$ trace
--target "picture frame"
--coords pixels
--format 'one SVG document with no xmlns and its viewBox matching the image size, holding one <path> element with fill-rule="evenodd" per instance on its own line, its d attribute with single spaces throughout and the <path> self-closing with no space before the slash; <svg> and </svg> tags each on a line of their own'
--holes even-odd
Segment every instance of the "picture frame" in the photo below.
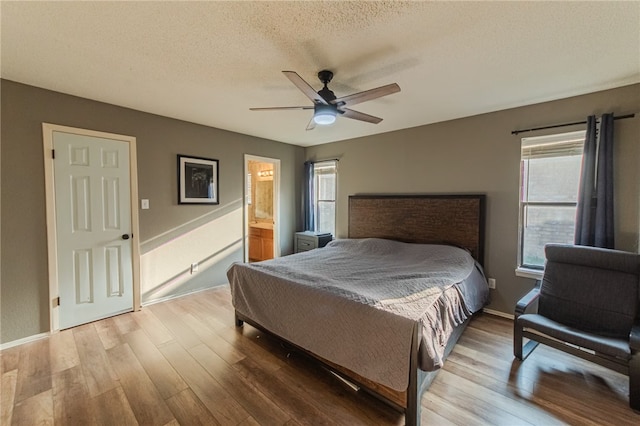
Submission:
<svg viewBox="0 0 640 426">
<path fill-rule="evenodd" d="M 178 204 L 219 204 L 219 163 L 217 159 L 190 156 L 177 154 L 178 170 Z"/>
</svg>

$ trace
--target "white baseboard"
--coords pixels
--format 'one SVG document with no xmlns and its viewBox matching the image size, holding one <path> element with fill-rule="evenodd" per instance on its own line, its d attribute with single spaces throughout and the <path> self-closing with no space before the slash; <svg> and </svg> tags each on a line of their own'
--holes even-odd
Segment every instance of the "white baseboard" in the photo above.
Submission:
<svg viewBox="0 0 640 426">
<path fill-rule="evenodd" d="M 488 314 L 497 316 L 513 320 L 514 319 L 514 315 L 486 308 L 484 308 L 483 311 L 484 312 Z"/>
<path fill-rule="evenodd" d="M 35 335 L 30 336 L 12 341 L 6 343 L 0 344 L 0 351 L 7 349 L 24 344 L 39 340 L 48 337 L 52 334 L 50 332 L 46 332 Z"/>
</svg>

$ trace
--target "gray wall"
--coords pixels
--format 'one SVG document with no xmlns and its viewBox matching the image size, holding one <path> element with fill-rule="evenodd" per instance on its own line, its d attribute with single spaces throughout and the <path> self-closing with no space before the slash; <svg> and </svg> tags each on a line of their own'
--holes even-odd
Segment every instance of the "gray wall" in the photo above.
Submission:
<svg viewBox="0 0 640 426">
<path fill-rule="evenodd" d="M 49 319 L 42 128 L 43 122 L 133 136 L 137 138 L 139 197 L 150 199 L 151 210 L 140 210 L 140 231 L 143 302 L 226 283 L 225 272 L 231 261 L 242 260 L 242 206 L 244 153 L 281 159 L 281 199 L 280 238 L 282 255 L 293 251 L 293 233 L 300 228 L 300 197 L 304 152 L 303 148 L 154 115 L 2 80 L 1 89 L 1 237 L 0 342 L 7 342 L 48 331 Z M 220 206 L 177 205 L 177 153 L 218 159 L 220 170 Z M 200 273 L 191 276 L 187 270 L 193 260 L 201 262 Z"/>
<path fill-rule="evenodd" d="M 520 139 L 524 136 L 533 136 L 579 130 L 585 126 L 578 126 L 512 135 L 511 130 L 584 120 L 587 115 L 613 112 L 617 115 L 635 112 L 636 118 L 615 121 L 616 236 L 618 249 L 638 251 L 640 220 L 640 176 L 638 166 L 640 158 L 640 84 L 612 90 L 414 128 L 307 148 L 306 160 L 339 158 L 337 213 L 337 237 L 347 237 L 348 195 L 370 193 L 487 193 L 487 234 L 485 264 L 487 275 L 497 279 L 497 288 L 492 294 L 490 309 L 512 314 L 516 301 L 533 286 L 534 280 L 516 277 L 515 272 L 517 257 Z"/>
<path fill-rule="evenodd" d="M 298 147 L 180 121 L 1 80 L 1 88 L 1 234 L 0 342 L 6 342 L 48 331 L 49 322 L 44 183 L 41 122 L 46 122 L 137 137 L 139 197 L 150 199 L 151 210 L 140 210 L 140 230 L 143 301 L 179 294 L 227 282 L 224 273 L 230 262 L 243 259 L 240 240 L 242 233 L 241 207 L 244 153 L 281 159 L 282 181 L 280 232 L 282 255 L 292 252 L 294 231 L 301 229 L 300 205 L 302 165 L 305 159 L 340 158 L 338 176 L 337 237 L 347 236 L 347 195 L 362 193 L 415 193 L 480 192 L 488 195 L 486 266 L 488 275 L 498 280 L 490 308 L 511 313 L 516 300 L 532 286 L 533 280 L 515 277 L 517 232 L 520 137 L 510 134 L 515 129 L 583 119 L 587 115 L 612 111 L 618 114 L 640 111 L 640 84 L 588 95 L 304 149 Z M 640 239 L 640 116 L 633 119 L 616 121 L 616 221 L 618 248 L 637 252 Z M 176 157 L 178 153 L 220 159 L 220 206 L 177 205 Z M 202 261 L 199 274 L 190 276 L 187 271 L 191 261 Z M 226 237 L 224 245 L 217 245 L 217 234 Z M 559 132 L 548 131 L 524 134 L 532 136 Z M 579 126 L 558 131 L 579 130 Z"/>
</svg>

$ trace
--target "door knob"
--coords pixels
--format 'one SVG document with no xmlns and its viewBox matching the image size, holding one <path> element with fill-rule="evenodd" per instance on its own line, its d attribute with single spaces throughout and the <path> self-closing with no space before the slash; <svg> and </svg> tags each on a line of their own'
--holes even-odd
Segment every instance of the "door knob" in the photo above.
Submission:
<svg viewBox="0 0 640 426">
<path fill-rule="evenodd" d="M 129 234 L 124 234 L 120 237 L 124 240 L 128 240 L 130 238 Z"/>
</svg>

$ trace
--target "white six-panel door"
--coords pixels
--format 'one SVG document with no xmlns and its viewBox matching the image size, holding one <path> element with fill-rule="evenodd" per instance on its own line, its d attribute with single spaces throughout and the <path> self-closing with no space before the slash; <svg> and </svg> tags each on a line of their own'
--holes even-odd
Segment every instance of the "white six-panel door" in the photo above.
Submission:
<svg viewBox="0 0 640 426">
<path fill-rule="evenodd" d="M 63 329 L 121 313 L 133 310 L 132 239 L 129 144 L 123 141 L 58 131 L 53 131 L 55 197 L 57 276 L 60 301 L 59 314 L 59 327 Z"/>
</svg>

